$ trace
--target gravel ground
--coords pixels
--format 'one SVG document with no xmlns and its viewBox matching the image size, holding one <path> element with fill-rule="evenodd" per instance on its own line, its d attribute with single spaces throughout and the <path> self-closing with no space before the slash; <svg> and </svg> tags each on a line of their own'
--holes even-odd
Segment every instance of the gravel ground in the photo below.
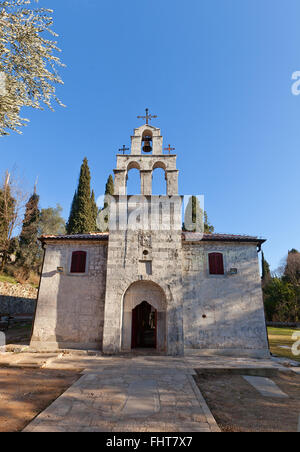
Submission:
<svg viewBox="0 0 300 452">
<path fill-rule="evenodd" d="M 20 431 L 33 419 L 56 399 L 81 376 L 73 372 L 48 370 L 11 368 L 0 368 L 0 432 L 16 432 Z"/>
<path fill-rule="evenodd" d="M 239 375 L 214 374 L 212 375 L 199 375 L 195 376 L 196 382 L 215 418 L 219 426 L 223 432 L 296 432 L 298 427 L 298 423 L 300 412 L 300 375 L 293 373 L 278 372 L 278 376 L 270 378 L 290 397 L 286 399 L 272 398 L 264 397 L 257 391 Z"/>
</svg>

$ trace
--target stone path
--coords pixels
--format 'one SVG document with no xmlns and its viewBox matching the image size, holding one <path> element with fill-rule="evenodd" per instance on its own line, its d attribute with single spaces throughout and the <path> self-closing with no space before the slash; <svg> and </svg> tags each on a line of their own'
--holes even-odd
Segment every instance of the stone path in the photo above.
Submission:
<svg viewBox="0 0 300 452">
<path fill-rule="evenodd" d="M 265 397 L 286 398 L 288 398 L 288 395 L 283 392 L 271 379 L 263 377 L 249 376 L 243 376 L 243 378 Z"/>
<path fill-rule="evenodd" d="M 203 432 L 220 431 L 193 377 L 196 368 L 209 370 L 232 369 L 244 375 L 264 375 L 267 368 L 271 377 L 277 370 L 290 371 L 278 362 L 271 360 L 217 356 L 203 356 L 195 354 L 187 354 L 183 359 L 164 356 L 143 356 L 127 355 L 115 357 L 106 357 L 99 354 L 82 352 L 58 353 L 8 353 L 0 354 L 0 365 L 19 367 L 36 367 L 59 370 L 70 370 L 82 373 L 82 377 L 43 412 L 29 424 L 24 431 L 31 432 L 89 432 Z"/>
<path fill-rule="evenodd" d="M 51 405 L 33 421 L 27 427 L 24 431 L 29 432 L 166 432 L 203 432 L 220 431 L 191 375 L 191 371 L 183 359 L 156 356 L 150 357 L 143 356 L 131 358 L 115 358 L 95 357 L 86 359 L 87 367 L 82 377 Z M 64 360 L 60 360 L 60 365 L 64 365 Z"/>
</svg>

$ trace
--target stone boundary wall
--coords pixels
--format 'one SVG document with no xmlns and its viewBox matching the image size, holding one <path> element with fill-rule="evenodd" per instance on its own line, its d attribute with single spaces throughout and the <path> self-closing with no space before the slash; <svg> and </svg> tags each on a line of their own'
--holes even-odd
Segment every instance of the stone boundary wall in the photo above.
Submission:
<svg viewBox="0 0 300 452">
<path fill-rule="evenodd" d="M 6 282 L 0 282 L 0 314 L 8 314 L 12 315 L 21 314 L 34 314 L 36 304 L 37 292 L 39 291 L 30 285 L 13 284 Z"/>
</svg>

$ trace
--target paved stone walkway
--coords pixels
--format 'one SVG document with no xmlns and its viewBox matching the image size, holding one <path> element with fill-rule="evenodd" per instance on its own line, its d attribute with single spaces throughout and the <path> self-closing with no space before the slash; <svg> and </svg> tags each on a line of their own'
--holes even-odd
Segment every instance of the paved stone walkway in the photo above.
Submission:
<svg viewBox="0 0 300 452">
<path fill-rule="evenodd" d="M 223 369 L 243 370 L 242 375 L 265 375 L 267 369 L 271 375 L 275 370 L 290 371 L 275 360 L 243 358 L 220 356 L 202 356 L 196 353 L 187 354 L 183 359 L 163 356 L 129 355 L 114 357 L 105 357 L 100 354 L 81 352 L 33 353 L 29 351 L 25 353 L 0 353 L 0 366 L 27 367 L 78 371 L 82 373 L 82 377 L 51 405 L 26 427 L 26 432 L 78 432 L 82 431 L 111 432 L 202 432 L 220 431 L 204 399 L 193 378 L 196 369 L 218 370 Z M 299 372 L 299 368 L 292 368 L 295 372 Z"/>
<path fill-rule="evenodd" d="M 27 427 L 24 431 L 29 432 L 160 432 L 203 432 L 220 431 L 191 375 L 193 371 L 188 368 L 184 359 L 156 356 L 144 356 L 131 358 L 110 358 L 100 357 L 86 358 L 87 367 L 82 377 L 51 405 L 33 421 Z M 65 360 L 61 360 L 60 365 L 67 365 Z"/>
</svg>

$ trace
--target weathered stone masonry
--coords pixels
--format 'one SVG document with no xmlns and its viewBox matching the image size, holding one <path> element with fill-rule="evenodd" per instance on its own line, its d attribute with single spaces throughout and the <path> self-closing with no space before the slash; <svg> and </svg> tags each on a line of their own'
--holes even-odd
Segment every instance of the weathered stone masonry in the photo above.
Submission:
<svg viewBox="0 0 300 452">
<path fill-rule="evenodd" d="M 107 242 L 98 241 L 94 242 L 77 241 L 71 240 L 67 243 L 54 240 L 46 244 L 45 256 L 33 335 L 31 343 L 35 346 L 49 348 L 74 348 L 93 349 L 102 347 L 102 335 L 104 319 L 104 307 L 106 280 Z M 73 275 L 69 272 L 72 252 L 79 250 L 87 250 L 87 271 L 85 275 Z M 60 267 L 65 269 L 63 275 L 56 270 Z"/>
<path fill-rule="evenodd" d="M 184 330 L 185 334 L 185 347 L 192 349 L 225 350 L 229 351 L 240 350 L 248 351 L 258 355 L 267 349 L 267 341 L 256 244 L 252 243 L 236 243 L 204 242 L 183 243 L 184 258 L 183 265 Z M 225 275 L 209 275 L 207 255 L 211 252 L 222 252 L 224 257 Z M 228 272 L 233 267 L 237 269 L 237 275 L 232 275 Z"/>
<path fill-rule="evenodd" d="M 178 194 L 178 171 L 176 167 L 176 156 L 163 154 L 163 142 L 160 130 L 147 124 L 135 130 L 130 155 L 118 155 L 115 172 L 115 187 L 114 206 L 117 216 L 111 220 L 109 234 L 96 233 L 71 236 L 46 236 L 41 238 L 45 248 L 45 257 L 31 345 L 37 348 L 58 348 L 99 349 L 108 354 L 127 352 L 134 346 L 136 330 L 142 326 L 136 323 L 135 311 L 146 303 L 155 315 L 155 345 L 158 351 L 170 355 L 181 355 L 188 349 L 203 353 L 221 353 L 261 357 L 269 355 L 257 253 L 264 241 L 255 237 L 182 232 L 181 205 L 182 199 Z M 125 198 L 128 173 L 133 168 L 138 168 L 141 176 L 141 195 L 136 197 L 134 201 L 145 207 L 149 201 L 161 204 L 158 210 L 144 209 L 138 220 L 131 224 L 132 212 L 131 201 Z M 167 193 L 165 197 L 152 197 L 152 174 L 156 167 L 165 170 Z M 86 252 L 85 272 L 77 274 L 71 273 L 72 252 Z M 209 270 L 209 257 L 211 253 L 222 257 L 222 273 L 216 274 Z M 152 154 L 143 154 L 140 147 L 145 139 L 153 145 Z M 125 227 L 120 226 L 124 204 L 128 202 Z"/>
<path fill-rule="evenodd" d="M 27 315 L 31 315 L 35 312 L 37 293 L 37 289 L 29 285 L 17 284 L 13 284 L 6 282 L 0 282 L 0 313 L 4 314 L 17 315 L 25 314 Z"/>
</svg>

